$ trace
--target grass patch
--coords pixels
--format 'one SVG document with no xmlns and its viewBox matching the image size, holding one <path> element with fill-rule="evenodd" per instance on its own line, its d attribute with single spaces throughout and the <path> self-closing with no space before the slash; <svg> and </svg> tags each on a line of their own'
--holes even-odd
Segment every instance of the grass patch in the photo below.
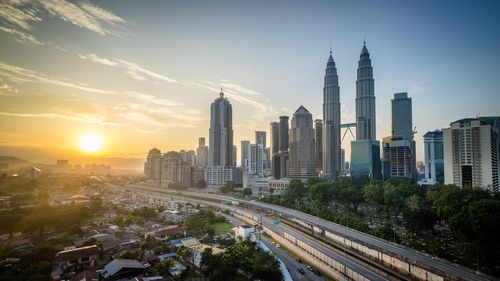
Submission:
<svg viewBox="0 0 500 281">
<path fill-rule="evenodd" d="M 229 233 L 232 227 L 229 223 L 225 222 L 220 222 L 222 223 L 216 223 L 209 226 L 214 230 L 215 235 L 221 235 Z"/>
</svg>

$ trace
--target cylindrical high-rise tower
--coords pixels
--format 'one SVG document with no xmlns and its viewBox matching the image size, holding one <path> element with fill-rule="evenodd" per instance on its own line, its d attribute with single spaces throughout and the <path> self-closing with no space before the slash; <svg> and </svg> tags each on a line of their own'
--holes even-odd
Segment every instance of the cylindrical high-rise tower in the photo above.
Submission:
<svg viewBox="0 0 500 281">
<path fill-rule="evenodd" d="M 367 139 L 376 140 L 376 121 L 375 100 L 374 85 L 373 70 L 369 53 L 364 41 L 358 64 L 356 87 L 356 140 L 362 140 Z"/>
<path fill-rule="evenodd" d="M 323 93 L 324 97 L 323 108 L 323 141 L 322 143 L 323 147 L 322 151 L 323 155 L 322 160 L 323 176 L 327 179 L 332 179 L 336 177 L 340 168 L 340 140 L 341 142 L 340 119 L 340 101 L 339 96 L 340 88 L 338 82 L 337 70 L 332 55 L 331 50 L 327 65 L 324 80 L 324 86 Z"/>
</svg>

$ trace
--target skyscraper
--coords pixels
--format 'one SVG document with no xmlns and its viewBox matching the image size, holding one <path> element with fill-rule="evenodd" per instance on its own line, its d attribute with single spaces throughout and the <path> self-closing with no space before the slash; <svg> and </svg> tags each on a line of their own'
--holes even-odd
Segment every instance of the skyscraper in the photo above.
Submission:
<svg viewBox="0 0 500 281">
<path fill-rule="evenodd" d="M 323 113 L 324 127 L 322 133 L 322 162 L 321 167 L 323 171 L 323 176 L 327 179 L 331 179 L 337 177 L 338 172 L 340 169 L 340 144 L 341 140 L 340 133 L 340 114 L 340 88 L 338 82 L 337 70 L 332 55 L 331 50 L 328 60 L 324 78 L 323 99 Z"/>
<path fill-rule="evenodd" d="M 280 116 L 279 119 L 279 151 L 282 152 L 287 152 L 289 147 L 289 135 L 288 137 L 289 129 L 289 117 L 287 116 Z"/>
<path fill-rule="evenodd" d="M 374 140 L 376 139 L 376 121 L 375 96 L 374 85 L 373 70 L 369 53 L 364 41 L 358 64 L 357 74 L 356 89 L 356 139 L 359 140 L 369 139 Z"/>
<path fill-rule="evenodd" d="M 268 169 L 269 167 L 269 157 L 266 152 L 267 145 L 266 140 L 266 131 L 255 131 L 255 144 L 260 144 L 262 147 L 263 153 L 263 157 L 264 169 Z"/>
<path fill-rule="evenodd" d="M 482 120 L 480 117 L 462 119 L 451 123 L 449 128 L 443 129 L 444 157 L 444 175 L 446 184 L 454 184 L 463 187 L 468 186 L 479 187 L 496 192 L 500 191 L 499 184 L 498 136 L 499 132 L 497 127 L 487 119 Z M 500 117 L 497 117 L 497 125 Z"/>
<path fill-rule="evenodd" d="M 271 122 L 270 125 L 270 153 L 271 166 L 273 165 L 272 163 L 274 155 L 275 154 L 279 152 L 279 123 L 277 122 Z"/>
<path fill-rule="evenodd" d="M 233 140 L 232 117 L 232 107 L 227 98 L 225 98 L 223 92 L 221 91 L 220 96 L 211 104 L 210 117 L 209 142 L 209 153 L 208 166 L 205 172 L 205 180 L 208 188 L 219 188 L 227 182 L 229 181 L 233 181 L 234 170 L 233 151 Z"/>
<path fill-rule="evenodd" d="M 205 139 L 204 137 L 200 137 L 199 140 L 199 144 L 197 150 L 196 148 L 197 161 L 197 165 L 199 166 L 206 167 L 208 164 L 208 148 L 205 144 Z"/>
<path fill-rule="evenodd" d="M 250 141 L 244 140 L 242 140 L 241 143 L 241 154 L 240 165 L 243 169 L 244 170 L 249 167 L 250 155 L 250 150 L 249 145 L 250 147 Z"/>
<path fill-rule="evenodd" d="M 221 90 L 220 96 L 211 104 L 209 138 L 209 166 L 218 166 L 231 167 L 233 164 L 233 140 L 232 117 L 232 107 L 227 98 L 224 97 L 224 94 Z"/>
<path fill-rule="evenodd" d="M 300 106 L 293 115 L 289 132 L 289 159 L 287 164 L 286 177 L 299 178 L 305 179 L 316 176 L 316 169 L 314 151 L 314 139 L 312 115 L 305 107 Z"/>
<path fill-rule="evenodd" d="M 286 175 L 288 157 L 289 143 L 288 144 L 289 138 L 289 116 L 279 116 L 278 135 L 278 152 L 274 153 L 273 156 L 271 171 L 272 176 L 276 179 L 284 178 Z M 273 140 L 270 141 L 273 142 Z"/>
<path fill-rule="evenodd" d="M 264 163 L 263 158 L 264 151 L 262 148 L 262 144 L 250 144 L 249 149 L 250 147 L 250 165 L 249 163 L 250 170 L 250 174 L 255 175 L 262 177 L 263 175 L 263 167 Z"/>
<path fill-rule="evenodd" d="M 401 93 L 395 93 L 394 98 L 391 102 L 392 120 L 392 135 L 383 139 L 383 150 L 384 172 L 384 178 L 397 177 L 405 177 L 411 179 L 415 179 L 416 173 L 416 162 L 415 143 L 413 139 L 412 118 L 412 100 L 408 96 L 406 92 Z"/>
<path fill-rule="evenodd" d="M 263 149 L 267 148 L 266 147 L 266 131 L 255 131 L 255 144 L 261 144 Z"/>
<path fill-rule="evenodd" d="M 317 170 L 317 174 L 319 175 L 322 171 L 323 159 L 322 161 L 323 153 L 323 138 L 322 133 L 323 127 L 323 123 L 321 119 L 316 119 L 314 122 L 315 125 L 314 130 L 314 138 L 315 154 L 315 158 Z"/>
<path fill-rule="evenodd" d="M 233 145 L 232 153 L 233 153 L 232 159 L 233 159 L 232 167 L 237 167 L 237 146 L 235 145 Z"/>
<path fill-rule="evenodd" d="M 424 156 L 425 178 L 424 182 L 427 184 L 444 183 L 444 166 L 443 143 L 443 134 L 441 130 L 436 130 L 427 132 L 424 136 Z"/>
<path fill-rule="evenodd" d="M 412 99 L 407 96 L 409 95 L 405 92 L 400 93 L 394 93 L 394 99 L 391 100 L 392 114 L 392 136 L 398 136 L 404 139 L 412 141 L 413 139 L 412 116 Z"/>
</svg>

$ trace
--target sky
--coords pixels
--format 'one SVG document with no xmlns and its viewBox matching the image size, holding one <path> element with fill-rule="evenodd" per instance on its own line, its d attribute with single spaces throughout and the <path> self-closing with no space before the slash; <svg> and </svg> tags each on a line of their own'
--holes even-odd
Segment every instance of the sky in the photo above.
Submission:
<svg viewBox="0 0 500 281">
<path fill-rule="evenodd" d="M 234 143 L 239 145 L 241 140 L 254 140 L 254 130 L 269 130 L 269 124 L 281 115 L 291 115 L 302 104 L 318 119 L 322 119 L 323 78 L 331 44 L 339 76 L 342 123 L 354 122 L 356 68 L 364 39 L 370 53 L 374 70 L 378 140 L 390 135 L 391 119 L 390 100 L 396 92 L 407 91 L 413 102 L 413 124 L 416 128 L 417 160 L 423 159 L 423 134 L 430 130 L 448 127 L 450 122 L 466 117 L 500 115 L 499 42 L 500 2 L 496 1 L 128 1 L 0 0 L 0 154 L 27 156 L 28 151 L 38 161 L 49 160 L 62 150 L 69 155 L 86 154 L 79 146 L 82 136 L 91 132 L 102 139 L 102 149 L 94 152 L 94 156 L 143 158 L 153 146 L 165 151 L 196 148 L 198 137 L 208 137 L 210 103 L 217 98 L 222 87 L 233 107 Z M 348 133 L 342 144 L 349 156 L 351 139 Z M 51 151 L 54 155 L 40 153 L 35 157 L 33 151 Z"/>
</svg>

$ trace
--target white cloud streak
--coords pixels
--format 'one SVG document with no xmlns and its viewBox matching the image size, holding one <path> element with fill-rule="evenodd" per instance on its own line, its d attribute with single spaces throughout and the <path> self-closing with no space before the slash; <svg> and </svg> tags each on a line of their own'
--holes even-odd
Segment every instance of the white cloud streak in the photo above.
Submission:
<svg viewBox="0 0 500 281">
<path fill-rule="evenodd" d="M 64 51 L 64 49 L 52 43 L 39 40 L 30 32 L 33 30 L 32 24 L 43 20 L 42 16 L 47 13 L 81 28 L 86 29 L 101 35 L 107 35 L 122 36 L 126 30 L 124 25 L 126 21 L 113 13 L 95 5 L 87 1 L 73 3 L 63 0 L 38 0 L 34 1 L 20 0 L 5 0 L 0 5 L 0 31 L 10 34 L 15 37 L 16 41 L 23 43 L 29 43 L 37 45 L 47 45 Z"/>
<path fill-rule="evenodd" d="M 171 78 L 167 76 L 150 70 L 138 64 L 121 59 L 112 59 L 101 57 L 95 54 L 80 55 L 80 53 L 79 57 L 85 60 L 88 60 L 92 62 L 108 66 L 114 66 L 119 67 L 125 69 L 126 73 L 135 80 L 144 81 L 148 79 L 146 77 L 154 78 L 166 82 L 176 84 L 182 84 L 178 80 Z"/>
</svg>

